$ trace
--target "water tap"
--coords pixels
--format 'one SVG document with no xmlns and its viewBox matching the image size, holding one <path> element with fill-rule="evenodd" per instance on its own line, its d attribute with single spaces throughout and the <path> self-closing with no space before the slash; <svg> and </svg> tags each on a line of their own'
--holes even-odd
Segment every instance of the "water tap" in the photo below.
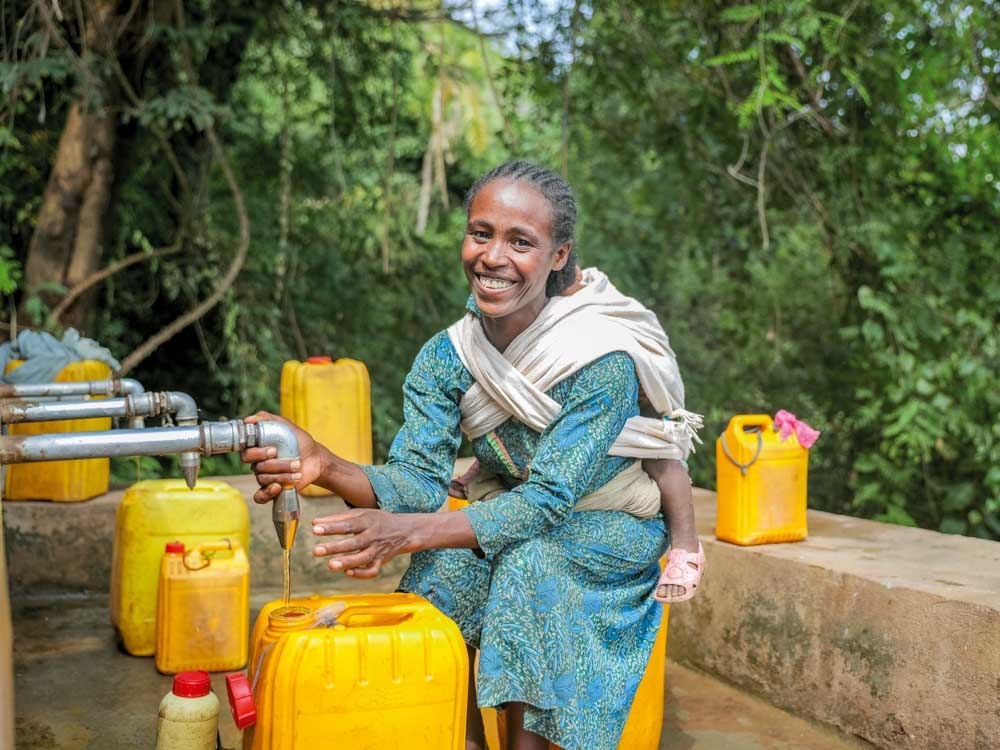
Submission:
<svg viewBox="0 0 1000 750">
<path fill-rule="evenodd" d="M 277 459 L 299 459 L 299 450 L 297 440 L 291 428 L 281 422 L 263 421 L 247 425 L 247 446 L 272 447 L 277 448 Z M 281 548 L 287 550 L 293 546 L 300 519 L 300 508 L 298 494 L 294 486 L 291 485 L 283 488 L 279 494 L 272 502 L 272 519 Z"/>
</svg>

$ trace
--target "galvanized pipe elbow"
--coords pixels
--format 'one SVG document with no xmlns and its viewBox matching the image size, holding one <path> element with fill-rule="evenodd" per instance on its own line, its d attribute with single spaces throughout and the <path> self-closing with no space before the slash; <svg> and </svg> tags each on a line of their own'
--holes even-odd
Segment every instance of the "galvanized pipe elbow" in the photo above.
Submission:
<svg viewBox="0 0 1000 750">
<path fill-rule="evenodd" d="M 166 401 L 167 411 L 174 414 L 175 419 L 179 425 L 183 425 L 196 424 L 198 420 L 198 409 L 195 401 L 188 393 L 169 391 L 164 394 Z"/>
<path fill-rule="evenodd" d="M 281 548 L 288 551 L 293 547 L 300 518 L 300 510 L 298 494 L 294 486 L 286 486 L 272 501 L 272 520 Z M 252 433 L 256 439 L 255 442 L 258 447 L 276 447 L 278 459 L 299 459 L 299 446 L 293 429 L 283 422 L 263 421 L 247 425 L 248 439 Z M 251 445 L 251 439 L 246 442 Z"/>
<path fill-rule="evenodd" d="M 283 422 L 269 421 L 260 421 L 247 427 L 256 427 L 256 446 L 261 447 L 276 447 L 278 458 L 287 459 L 299 458 L 299 446 L 293 429 Z"/>
<path fill-rule="evenodd" d="M 137 395 L 145 392 L 143 385 L 137 380 L 129 378 L 115 379 L 115 389 L 119 395 Z"/>
</svg>

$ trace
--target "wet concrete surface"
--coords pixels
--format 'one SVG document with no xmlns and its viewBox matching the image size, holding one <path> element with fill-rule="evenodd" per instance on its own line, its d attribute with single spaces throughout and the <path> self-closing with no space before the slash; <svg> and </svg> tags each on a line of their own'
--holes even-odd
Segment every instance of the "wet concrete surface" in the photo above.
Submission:
<svg viewBox="0 0 1000 750">
<path fill-rule="evenodd" d="M 158 704 L 170 687 L 172 678 L 157 673 L 152 658 L 134 658 L 118 650 L 109 622 L 107 595 L 19 596 L 14 602 L 17 750 L 110 750 L 154 747 Z M 660 749 L 678 750 L 853 750 L 868 746 L 791 715 L 708 676 L 670 662 L 668 666 L 664 729 Z M 213 686 L 222 703 L 220 732 L 224 748 L 239 748 L 239 734 L 229 714 L 222 674 L 213 675 Z M 254 611 L 274 597 L 274 592 L 255 593 L 252 603 Z M 331 726 L 331 741 L 336 741 L 336 728 Z"/>
</svg>

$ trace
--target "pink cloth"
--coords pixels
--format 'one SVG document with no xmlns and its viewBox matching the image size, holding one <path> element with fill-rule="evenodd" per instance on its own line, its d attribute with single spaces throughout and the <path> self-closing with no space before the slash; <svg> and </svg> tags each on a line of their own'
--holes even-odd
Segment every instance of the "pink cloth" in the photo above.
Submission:
<svg viewBox="0 0 1000 750">
<path fill-rule="evenodd" d="M 797 419 L 794 414 L 782 409 L 777 412 L 773 420 L 775 428 L 779 431 L 782 440 L 786 440 L 794 431 L 801 446 L 807 449 L 811 447 L 819 437 L 821 433 L 813 428 L 803 421 Z"/>
</svg>

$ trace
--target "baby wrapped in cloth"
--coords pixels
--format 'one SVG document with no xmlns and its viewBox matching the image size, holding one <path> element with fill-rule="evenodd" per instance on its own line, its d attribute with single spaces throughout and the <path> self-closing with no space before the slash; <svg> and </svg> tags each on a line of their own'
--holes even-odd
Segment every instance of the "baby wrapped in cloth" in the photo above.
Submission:
<svg viewBox="0 0 1000 750">
<path fill-rule="evenodd" d="M 608 454 L 638 459 L 604 486 L 578 500 L 575 511 L 620 510 L 644 519 L 655 516 L 661 509 L 660 490 L 654 481 L 642 470 L 640 458 L 686 460 L 703 418 L 684 409 L 684 386 L 667 337 L 654 314 L 632 298 L 622 295 L 602 272 L 593 267 L 582 271 L 581 288 L 572 295 L 552 297 L 535 320 L 501 354 L 487 338 L 478 316 L 471 312 L 447 329 L 449 337 L 460 358 L 475 380 L 460 402 L 461 428 L 470 440 L 485 435 L 501 455 L 506 451 L 493 431 L 511 416 L 540 433 L 556 418 L 562 406 L 545 394 L 551 387 L 593 361 L 611 352 L 622 351 L 631 356 L 642 391 L 660 418 L 637 416 L 630 418 Z M 472 502 L 486 500 L 510 489 L 497 476 L 481 471 L 467 481 L 466 496 Z M 526 480 L 530 467 L 520 479 Z"/>
</svg>

